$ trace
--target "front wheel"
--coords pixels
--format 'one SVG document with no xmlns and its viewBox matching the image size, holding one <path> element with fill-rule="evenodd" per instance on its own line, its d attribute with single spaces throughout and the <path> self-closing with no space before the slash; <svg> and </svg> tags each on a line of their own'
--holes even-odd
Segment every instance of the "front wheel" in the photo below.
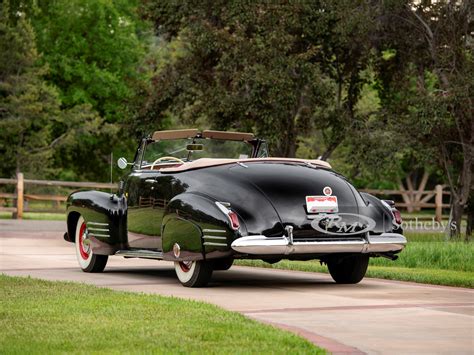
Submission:
<svg viewBox="0 0 474 355">
<path fill-rule="evenodd" d="M 328 268 L 330 273 L 332 277 L 336 283 L 347 284 L 355 284 L 360 282 L 364 277 L 368 268 L 369 256 L 364 254 L 354 255 L 346 256 L 338 258 L 334 258 L 327 261 Z"/>
<path fill-rule="evenodd" d="M 84 272 L 89 272 L 94 273 L 103 271 L 107 263 L 108 257 L 107 255 L 98 255 L 93 253 L 91 248 L 90 241 L 87 234 L 87 227 L 85 221 L 81 215 L 77 223 L 75 237 L 75 244 L 76 256 L 78 261 L 81 268 Z"/>
<path fill-rule="evenodd" d="M 182 285 L 188 287 L 201 287 L 207 285 L 207 284 L 211 278 L 213 270 L 211 265 L 205 261 L 182 261 L 180 262 L 175 262 L 175 271 L 178 278 Z"/>
</svg>

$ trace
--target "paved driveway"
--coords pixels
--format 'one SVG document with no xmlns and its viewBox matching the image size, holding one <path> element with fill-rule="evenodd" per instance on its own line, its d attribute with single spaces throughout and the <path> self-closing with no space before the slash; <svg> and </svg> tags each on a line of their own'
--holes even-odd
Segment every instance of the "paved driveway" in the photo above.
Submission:
<svg viewBox="0 0 474 355">
<path fill-rule="evenodd" d="M 208 288 L 194 289 L 182 287 L 175 277 L 172 263 L 149 260 L 127 259 L 112 256 L 104 274 L 88 274 L 79 270 L 76 263 L 73 245 L 62 240 L 64 226 L 63 222 L 38 221 L 18 221 L 0 220 L 0 272 L 10 275 L 29 276 L 52 280 L 72 280 L 120 290 L 151 293 L 200 300 L 218 305 L 226 309 L 240 312 L 250 317 L 296 332 L 335 353 L 443 353 L 470 354 L 474 352 L 474 291 L 460 288 L 431 286 L 418 284 L 374 279 L 366 279 L 358 285 L 337 285 L 325 274 L 238 267 L 232 267 L 230 271 L 215 272 L 212 282 Z"/>
</svg>

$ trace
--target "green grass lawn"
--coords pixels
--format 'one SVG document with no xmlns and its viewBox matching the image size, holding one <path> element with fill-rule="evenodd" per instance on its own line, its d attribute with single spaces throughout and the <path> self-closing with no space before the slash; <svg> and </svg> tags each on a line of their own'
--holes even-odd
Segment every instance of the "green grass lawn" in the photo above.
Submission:
<svg viewBox="0 0 474 355">
<path fill-rule="evenodd" d="M 435 210 L 433 209 L 422 209 L 421 211 L 413 212 L 407 212 L 406 210 L 402 210 L 401 212 L 402 218 L 428 218 L 435 217 Z M 447 219 L 449 218 L 449 214 L 444 214 L 442 215 L 443 219 Z"/>
<path fill-rule="evenodd" d="M 407 233 L 408 245 L 399 255 L 399 260 L 391 261 L 384 258 L 371 258 L 367 276 L 379 278 L 434 284 L 474 288 L 474 243 L 444 241 L 444 234 L 434 233 Z M 240 260 L 235 263 L 241 265 L 315 272 L 328 272 L 326 265 L 320 265 L 319 261 L 292 261 L 284 260 L 272 265 L 258 260 Z"/>
<path fill-rule="evenodd" d="M 205 303 L 158 296 L 115 291 L 86 285 L 62 282 L 53 282 L 26 278 L 10 277 L 0 274 L 0 353 L 51 353 L 55 352 L 94 353 L 278 353 L 303 353 L 322 354 L 326 352 L 303 339 L 290 333 L 249 319 L 237 313 L 227 311 Z"/>
<path fill-rule="evenodd" d="M 28 220 L 54 220 L 65 221 L 66 219 L 66 214 L 64 213 L 58 213 L 38 212 L 24 212 L 23 217 L 23 219 Z M 11 219 L 12 217 L 12 212 L 7 212 L 1 211 L 0 214 L 0 219 Z"/>
</svg>

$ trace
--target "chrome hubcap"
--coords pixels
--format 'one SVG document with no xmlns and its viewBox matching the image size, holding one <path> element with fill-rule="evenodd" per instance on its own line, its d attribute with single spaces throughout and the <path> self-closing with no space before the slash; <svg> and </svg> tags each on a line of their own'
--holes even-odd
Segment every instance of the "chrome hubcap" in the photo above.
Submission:
<svg viewBox="0 0 474 355">
<path fill-rule="evenodd" d="M 88 234 L 87 229 L 86 229 L 82 236 L 82 240 L 83 250 L 88 254 L 90 253 L 91 249 L 91 243 L 89 237 L 88 239 Z"/>
<path fill-rule="evenodd" d="M 183 261 L 178 263 L 182 271 L 185 272 L 189 272 L 192 266 L 193 261 Z"/>
</svg>

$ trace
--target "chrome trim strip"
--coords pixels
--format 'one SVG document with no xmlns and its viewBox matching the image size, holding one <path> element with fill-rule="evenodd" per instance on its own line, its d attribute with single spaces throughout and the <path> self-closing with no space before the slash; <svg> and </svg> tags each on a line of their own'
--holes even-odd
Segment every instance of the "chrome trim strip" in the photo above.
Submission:
<svg viewBox="0 0 474 355">
<path fill-rule="evenodd" d="M 101 234 L 90 232 L 88 232 L 88 236 L 91 235 L 95 237 L 105 237 L 109 238 L 111 236 L 107 234 Z"/>
<path fill-rule="evenodd" d="M 214 229 L 203 229 L 202 231 L 205 233 L 226 233 L 226 230 Z"/>
<path fill-rule="evenodd" d="M 87 225 L 105 226 L 109 226 L 109 224 L 108 223 L 92 222 L 86 222 Z"/>
<path fill-rule="evenodd" d="M 372 253 L 394 251 L 399 251 L 403 249 L 407 243 L 406 239 L 403 235 L 396 233 L 383 233 L 380 235 L 368 235 L 367 239 L 369 247 L 368 248 L 368 252 Z"/>
<path fill-rule="evenodd" d="M 222 243 L 208 242 L 204 242 L 203 245 L 206 246 L 222 246 L 226 247 L 229 245 L 227 244 Z"/>
<path fill-rule="evenodd" d="M 127 257 L 146 258 L 157 259 L 161 259 L 163 258 L 163 254 L 162 252 L 158 252 L 146 250 L 120 250 L 115 253 L 115 255 Z"/>
<path fill-rule="evenodd" d="M 212 239 L 223 240 L 227 240 L 227 237 L 223 236 L 211 236 L 205 235 L 204 234 L 203 239 Z"/>
<path fill-rule="evenodd" d="M 215 202 L 216 206 L 221 210 L 221 212 L 227 216 L 228 216 L 229 211 L 228 207 L 230 207 L 230 204 L 226 202 Z"/>
<path fill-rule="evenodd" d="M 286 238 L 287 236 L 288 243 L 289 245 L 293 245 L 294 244 L 293 237 L 293 226 L 288 225 L 288 226 L 285 227 L 285 231 L 287 232 Z"/>
<path fill-rule="evenodd" d="M 303 242 L 294 240 L 290 245 L 290 240 L 287 236 L 277 237 L 266 237 L 262 235 L 254 235 L 239 238 L 233 241 L 231 246 L 233 250 L 244 254 L 267 255 L 311 254 L 328 253 L 372 253 L 397 252 L 403 249 L 407 243 L 406 239 L 403 235 L 394 233 L 384 233 L 380 235 L 368 236 L 367 239 L 354 240 L 314 241 Z"/>
<path fill-rule="evenodd" d="M 90 231 L 108 232 L 109 232 L 109 229 L 97 228 L 88 227 L 87 229 Z"/>
</svg>

